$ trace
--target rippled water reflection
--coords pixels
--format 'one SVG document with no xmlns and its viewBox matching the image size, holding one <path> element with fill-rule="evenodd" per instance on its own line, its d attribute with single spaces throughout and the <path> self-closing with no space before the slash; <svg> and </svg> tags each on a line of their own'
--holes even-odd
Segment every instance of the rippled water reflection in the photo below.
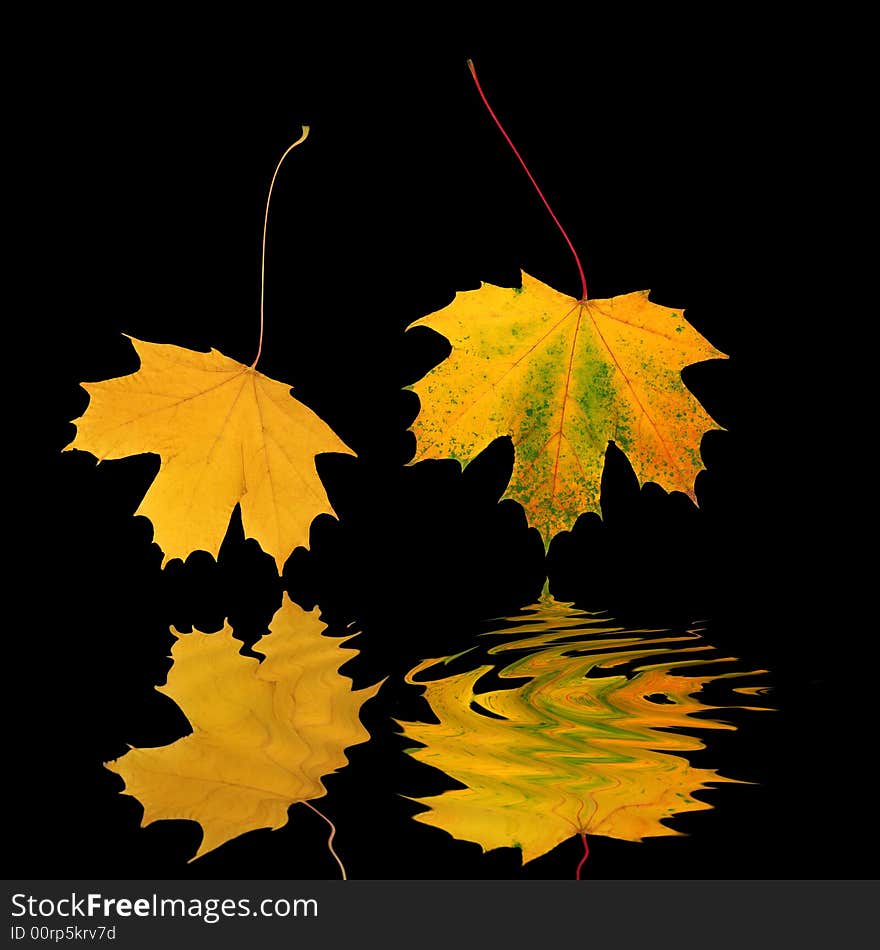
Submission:
<svg viewBox="0 0 880 950">
<path fill-rule="evenodd" d="M 522 848 L 524 861 L 534 860 L 574 834 L 596 834 L 637 841 L 647 836 L 678 834 L 665 823 L 679 813 L 712 808 L 694 794 L 717 783 L 748 781 L 748 776 L 728 776 L 714 769 L 693 767 L 685 754 L 706 747 L 698 731 L 736 728 L 722 716 L 725 708 L 761 710 L 763 670 L 743 670 L 736 659 L 719 653 L 696 628 L 676 630 L 623 627 L 549 600 L 481 635 L 480 645 L 456 656 L 423 661 L 408 674 L 408 681 L 421 686 L 438 723 L 401 722 L 406 736 L 424 746 L 408 750 L 417 760 L 440 769 L 465 787 L 418 800 L 430 809 L 414 817 L 488 849 L 504 846 Z"/>
</svg>

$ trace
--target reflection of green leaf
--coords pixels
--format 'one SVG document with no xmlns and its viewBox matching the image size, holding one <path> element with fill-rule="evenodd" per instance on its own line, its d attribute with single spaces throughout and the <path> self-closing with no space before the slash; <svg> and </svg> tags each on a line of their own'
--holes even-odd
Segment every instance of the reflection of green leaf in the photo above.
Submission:
<svg viewBox="0 0 880 950">
<path fill-rule="evenodd" d="M 712 783 L 736 781 L 709 769 L 692 767 L 682 753 L 704 748 L 702 741 L 679 730 L 735 728 L 716 719 L 692 718 L 694 713 L 716 708 L 695 698 L 705 683 L 746 674 L 735 672 L 680 675 L 677 669 L 731 662 L 713 655 L 697 633 L 676 634 L 609 627 L 553 602 L 536 605 L 536 622 L 499 630 L 487 636 L 507 638 L 490 649 L 489 654 L 529 650 L 499 671 L 501 678 L 527 678 L 525 685 L 476 693 L 477 680 L 494 667 L 489 665 L 427 682 L 417 678 L 439 662 L 427 660 L 409 674 L 408 680 L 420 684 L 440 724 L 402 723 L 406 737 L 425 745 L 411 755 L 443 771 L 466 787 L 419 800 L 430 809 L 414 817 L 485 848 L 521 847 L 525 862 L 540 856 L 574 834 L 583 832 L 637 841 L 647 836 L 678 834 L 661 823 L 678 813 L 712 807 L 692 796 Z M 622 662 L 636 668 L 631 678 L 612 672 Z M 492 716 L 477 711 L 482 705 Z"/>
</svg>

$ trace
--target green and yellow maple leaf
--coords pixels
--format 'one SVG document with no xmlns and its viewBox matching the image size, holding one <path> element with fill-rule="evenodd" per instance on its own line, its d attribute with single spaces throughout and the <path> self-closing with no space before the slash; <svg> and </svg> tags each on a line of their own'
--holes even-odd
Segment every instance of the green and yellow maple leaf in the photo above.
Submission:
<svg viewBox="0 0 880 950">
<path fill-rule="evenodd" d="M 308 544 L 309 526 L 318 513 L 334 513 L 315 467 L 315 456 L 321 453 L 355 454 L 314 412 L 291 396 L 291 388 L 213 350 L 203 353 L 167 344 L 131 340 L 142 364 L 134 374 L 105 381 L 81 384 L 91 398 L 85 414 L 76 421 L 77 436 L 67 448 L 91 452 L 100 461 L 147 453 L 160 455 L 160 470 L 136 512 L 152 521 L 155 540 L 164 553 L 163 564 L 201 549 L 217 556 L 235 505 L 240 504 L 244 531 L 275 559 L 279 572 L 295 546 Z"/>
<path fill-rule="evenodd" d="M 695 475 L 702 467 L 699 451 L 701 436 L 715 424 L 682 382 L 681 369 L 690 364 L 723 356 L 685 321 L 682 312 L 650 302 L 647 291 L 587 301 L 570 298 L 523 272 L 521 289 L 484 284 L 477 290 L 458 293 L 450 305 L 413 323 L 443 335 L 453 347 L 450 356 L 412 387 L 420 398 L 421 410 L 412 427 L 417 439 L 416 460 L 451 457 L 466 465 L 495 437 L 511 436 L 517 454 L 506 496 L 524 505 L 530 524 L 539 529 L 547 545 L 556 532 L 569 529 L 582 511 L 599 511 L 600 481 L 605 448 L 612 439 L 625 451 L 640 482 L 656 481 L 666 489 L 692 493 Z"/>
<path fill-rule="evenodd" d="M 258 641 L 253 649 L 265 655 L 263 662 L 240 654 L 241 643 L 233 638 L 228 624 L 218 633 L 179 634 L 172 651 L 173 663 L 166 686 L 158 688 L 176 702 L 191 723 L 194 732 L 165 747 L 133 749 L 106 766 L 125 780 L 125 794 L 136 797 L 144 807 L 143 826 L 162 819 L 188 819 L 200 823 L 204 833 L 196 858 L 251 829 L 283 827 L 290 804 L 316 799 L 327 794 L 321 778 L 347 765 L 345 750 L 370 738 L 358 717 L 362 704 L 377 692 L 381 684 L 353 692 L 350 680 L 337 671 L 358 652 L 322 635 L 326 627 L 318 618 L 318 610 L 305 612 L 285 596 L 283 604 L 270 625 L 271 633 Z"/>
</svg>

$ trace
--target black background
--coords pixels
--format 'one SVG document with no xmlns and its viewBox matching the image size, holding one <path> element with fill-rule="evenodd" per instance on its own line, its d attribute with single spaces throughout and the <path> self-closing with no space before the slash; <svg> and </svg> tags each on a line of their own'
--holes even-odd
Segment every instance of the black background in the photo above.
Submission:
<svg viewBox="0 0 880 950">
<path fill-rule="evenodd" d="M 37 181 L 33 298 L 23 321 L 43 373 L 35 416 L 38 503 L 28 620 L 16 638 L 27 675 L 14 674 L 16 877 L 333 877 L 321 820 L 297 805 L 283 831 L 250 833 L 189 866 L 200 833 L 194 824 L 164 822 L 139 830 L 140 807 L 101 764 L 127 748 L 171 742 L 188 728 L 174 704 L 153 690 L 169 668 L 170 624 L 215 631 L 227 615 L 247 644 L 257 639 L 280 601 L 281 581 L 235 518 L 218 563 L 199 553 L 162 571 L 148 521 L 131 517 L 159 464 L 149 455 L 99 466 L 82 453 L 60 454 L 88 400 L 77 383 L 132 373 L 137 361 L 123 333 L 253 361 L 258 336 L 260 239 L 266 188 L 279 155 L 307 123 L 312 132 L 278 176 L 269 229 L 265 341 L 260 371 L 286 382 L 358 452 L 358 460 L 324 458 L 320 467 L 341 523 L 325 517 L 313 524 L 311 553 L 295 552 L 282 581 L 306 608 L 318 601 L 332 627 L 358 621 L 363 655 L 349 670 L 358 686 L 389 676 L 382 698 L 364 709 L 373 740 L 352 750 L 349 768 L 326 780 L 329 796 L 318 803 L 339 827 L 337 846 L 352 877 L 571 877 L 581 846 L 573 839 L 522 870 L 517 850 L 481 851 L 409 819 L 417 806 L 399 796 L 439 792 L 445 781 L 402 755 L 389 720 L 425 712 L 399 679 L 416 660 L 460 649 L 484 619 L 533 603 L 543 583 L 542 546 L 513 502 L 497 503 L 510 468 L 510 447 L 498 442 L 463 475 L 453 462 L 408 468 L 417 398 L 400 390 L 445 355 L 443 343 L 426 332 L 404 335 L 405 326 L 482 281 L 515 286 L 520 267 L 563 292 L 579 295 L 578 275 L 566 247 L 480 102 L 464 62 L 475 59 L 485 90 L 582 256 L 592 298 L 650 288 L 657 303 L 684 308 L 691 323 L 731 359 L 690 370 L 685 379 L 723 429 L 704 439 L 699 521 L 660 498 L 642 504 L 628 496 L 626 463 L 615 456 L 608 496 L 630 498 L 625 537 L 556 553 L 556 591 L 619 615 L 678 623 L 710 616 L 710 637 L 746 663 L 770 669 L 779 712 L 751 717 L 693 761 L 757 782 L 705 794 L 718 808 L 674 822 L 689 835 L 634 844 L 595 838 L 588 870 L 593 877 L 860 877 L 868 873 L 869 848 L 845 814 L 849 799 L 829 765 L 858 747 L 859 729 L 828 708 L 833 674 L 825 646 L 831 615 L 814 601 L 834 583 L 814 566 L 824 541 L 800 520 L 813 488 L 794 474 L 792 408 L 803 307 L 793 289 L 821 271 L 822 245 L 801 257 L 803 215 L 792 170 L 809 160 L 813 94 L 809 71 L 784 59 L 760 22 L 603 21 L 520 23 L 510 39 L 425 11 L 417 24 L 344 20 L 335 31 L 267 23 L 260 42 L 225 24 L 131 23 L 102 40 L 97 25 L 81 19 L 56 24 L 32 61 L 48 83 L 32 105 L 33 136 L 24 152 Z M 591 585 L 587 563 L 602 563 L 604 583 Z"/>
</svg>

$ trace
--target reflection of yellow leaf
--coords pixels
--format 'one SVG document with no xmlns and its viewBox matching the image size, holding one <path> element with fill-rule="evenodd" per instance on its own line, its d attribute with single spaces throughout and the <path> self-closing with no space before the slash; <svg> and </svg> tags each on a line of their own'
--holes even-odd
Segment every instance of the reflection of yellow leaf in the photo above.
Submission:
<svg viewBox="0 0 880 950">
<path fill-rule="evenodd" d="M 370 738 L 358 718 L 362 703 L 377 693 L 378 685 L 355 692 L 337 669 L 358 652 L 320 634 L 325 628 L 316 611 L 307 613 L 286 598 L 272 622 L 271 633 L 254 646 L 266 658 L 261 662 L 239 654 L 240 645 L 227 625 L 219 634 L 179 634 L 172 652 L 174 663 L 163 691 L 179 705 L 193 726 L 192 734 L 162 748 L 133 749 L 107 767 L 124 777 L 126 792 L 144 804 L 143 825 L 162 819 L 189 819 L 199 822 L 205 832 L 197 857 L 246 832 L 260 828 L 278 828 L 286 824 L 289 805 L 326 795 L 321 778 L 347 764 L 345 749 Z"/>
<path fill-rule="evenodd" d="M 681 312 L 650 302 L 646 291 L 581 303 L 522 273 L 522 288 L 509 289 L 485 284 L 478 290 L 458 293 L 451 305 L 412 324 L 429 327 L 447 338 L 453 349 L 449 357 L 413 386 L 421 401 L 421 410 L 412 427 L 418 442 L 415 459 L 452 457 L 466 464 L 497 436 L 511 436 L 517 455 L 506 496 L 523 504 L 531 524 L 540 529 L 546 544 L 557 531 L 569 529 L 582 511 L 599 510 L 600 478 L 607 441 L 615 440 L 626 453 L 640 482 L 655 481 L 667 489 L 692 493 L 695 475 L 702 467 L 699 452 L 701 436 L 715 424 L 681 382 L 681 369 L 689 364 L 722 356 L 685 321 Z"/>
<path fill-rule="evenodd" d="M 406 736 L 426 746 L 410 752 L 417 760 L 436 767 L 467 787 L 418 800 L 431 809 L 414 817 L 485 848 L 520 847 L 527 863 L 577 833 L 597 834 L 633 841 L 649 836 L 678 834 L 660 822 L 678 813 L 711 808 L 693 796 L 710 783 L 733 781 L 710 769 L 692 767 L 680 753 L 704 748 L 700 740 L 679 730 L 734 728 L 721 722 L 691 715 L 711 708 L 695 698 L 704 683 L 736 674 L 676 675 L 677 668 L 720 661 L 706 657 L 663 660 L 663 653 L 699 654 L 709 650 L 696 635 L 658 637 L 599 625 L 579 614 L 584 631 L 571 630 L 571 613 L 555 603 L 538 606 L 538 624 L 532 627 L 520 625 L 488 635 L 518 637 L 491 649 L 490 653 L 523 648 L 531 652 L 500 670 L 501 678 L 527 678 L 515 688 L 475 692 L 477 682 L 492 665 L 428 682 L 414 678 L 437 662 L 422 663 L 407 679 L 421 685 L 439 724 L 402 723 Z M 636 660 L 638 672 L 630 678 L 601 671 L 617 664 Z M 521 634 L 543 628 L 544 632 L 526 641 Z"/>
<path fill-rule="evenodd" d="M 175 346 L 132 340 L 142 365 L 133 375 L 83 385 L 91 397 L 86 413 L 77 421 L 77 436 L 68 448 L 85 450 L 104 460 L 151 452 L 161 456 L 160 471 L 136 512 L 153 522 L 155 540 L 167 559 L 186 557 L 198 548 L 217 555 L 235 505 L 240 502 L 244 531 L 273 556 L 280 570 L 296 545 L 307 545 L 310 523 L 317 514 L 333 512 L 315 468 L 315 455 L 326 452 L 353 453 L 315 413 L 291 396 L 289 387 L 215 351 L 202 353 Z"/>
</svg>

